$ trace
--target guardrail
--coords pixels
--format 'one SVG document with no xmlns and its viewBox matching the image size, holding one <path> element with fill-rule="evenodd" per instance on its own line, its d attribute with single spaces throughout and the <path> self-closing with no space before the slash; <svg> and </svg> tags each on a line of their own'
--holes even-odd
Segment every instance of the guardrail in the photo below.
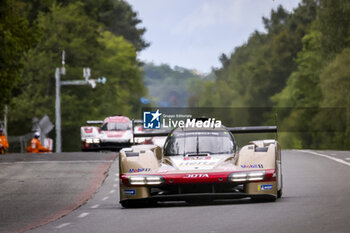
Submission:
<svg viewBox="0 0 350 233">
<path fill-rule="evenodd" d="M 29 133 L 24 135 L 18 136 L 8 136 L 9 148 L 9 152 L 19 152 L 23 153 L 26 152 L 26 147 L 27 147 L 29 142 L 33 135 L 33 133 Z"/>
</svg>

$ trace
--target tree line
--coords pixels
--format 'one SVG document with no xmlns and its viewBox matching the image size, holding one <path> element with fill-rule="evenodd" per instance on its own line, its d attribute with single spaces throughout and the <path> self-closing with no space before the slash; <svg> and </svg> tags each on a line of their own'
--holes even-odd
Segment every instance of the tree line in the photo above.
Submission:
<svg viewBox="0 0 350 233">
<path fill-rule="evenodd" d="M 192 70 L 177 66 L 173 68 L 166 64 L 156 65 L 152 63 L 147 63 L 142 67 L 144 74 L 144 83 L 148 91 L 150 97 L 150 101 L 152 106 L 168 107 L 186 107 L 190 101 L 191 91 L 187 89 L 189 86 L 193 86 L 196 82 L 201 82 L 201 80 L 205 80 L 210 79 L 210 75 L 204 75 L 195 70 Z"/>
<path fill-rule="evenodd" d="M 262 18 L 265 28 L 265 32 L 256 31 L 252 33 L 246 43 L 235 48 L 234 52 L 229 55 L 222 54 L 220 58 L 221 67 L 214 70 L 216 76 L 214 81 L 208 81 L 196 83 L 196 87 L 190 87 L 192 91 L 190 106 L 201 107 L 226 107 L 251 109 L 252 113 L 260 107 L 260 114 L 248 114 L 247 124 L 273 124 L 277 113 L 278 124 L 281 130 L 279 140 L 285 148 L 291 148 L 350 149 L 350 129 L 348 121 L 350 114 L 350 3 L 346 0 L 303 0 L 292 12 L 288 12 L 281 6 L 271 12 L 270 16 Z M 231 118 L 238 117 L 232 113 Z"/>
<path fill-rule="evenodd" d="M 50 0 L 5 0 L 0 2 L 0 105 L 1 113 L 6 103 L 9 107 L 8 123 L 8 135 L 21 135 L 31 131 L 33 117 L 41 118 L 46 113 L 53 122 L 55 118 L 55 68 L 62 66 L 61 61 L 62 51 L 65 50 L 66 56 L 65 64 L 66 75 L 61 76 L 61 80 L 83 80 L 83 67 L 91 67 L 92 79 L 103 76 L 108 78 L 106 85 L 98 85 L 94 89 L 89 86 L 62 86 L 61 93 L 63 151 L 72 151 L 80 149 L 80 126 L 85 124 L 86 120 L 100 120 L 109 115 L 121 114 L 135 117 L 140 107 L 140 97 L 145 95 L 146 91 L 143 84 L 142 73 L 136 53 L 150 45 L 142 38 L 146 29 L 139 26 L 141 21 L 128 3 L 122 0 L 103 0 L 99 1 L 89 0 L 64 0 L 60 1 Z M 54 131 L 50 136 L 54 138 Z"/>
<path fill-rule="evenodd" d="M 222 109 L 223 120 L 233 124 L 241 122 L 252 125 L 274 124 L 277 117 L 280 130 L 279 139 L 284 148 L 324 148 L 350 149 L 350 129 L 348 121 L 350 114 L 350 12 L 350 5 L 347 0 L 303 0 L 292 12 L 288 12 L 281 6 L 271 12 L 270 16 L 262 18 L 265 28 L 264 32 L 254 31 L 243 45 L 236 47 L 233 53 L 220 55 L 221 67 L 213 70 L 215 77 L 203 78 L 190 71 L 179 67 L 172 69 L 166 65 L 147 64 L 141 69 L 142 64 L 137 58 L 137 53 L 150 45 L 142 38 L 146 29 L 139 26 L 141 21 L 128 3 L 123 0 L 63 0 L 59 1 L 51 0 L 2 0 L 0 6 L 0 114 L 6 103 L 9 107 L 9 121 L 8 130 L 10 135 L 21 135 L 31 131 L 33 117 L 41 118 L 45 114 L 55 120 L 55 84 L 54 73 L 56 67 L 61 67 L 61 51 L 66 50 L 66 75 L 61 76 L 62 80 L 83 80 L 82 67 L 90 67 L 92 71 L 92 78 L 107 76 L 107 85 L 98 85 L 94 90 L 89 86 L 65 86 L 61 89 L 63 150 L 68 151 L 78 150 L 80 146 L 79 128 L 86 120 L 101 119 L 108 115 L 121 114 L 139 118 L 141 105 L 139 98 L 148 94 L 145 85 L 149 88 L 152 102 L 173 106 L 184 106 L 186 100 L 189 107 L 225 107 L 232 108 L 228 111 Z M 54 139 L 54 131 L 50 136 Z"/>
</svg>

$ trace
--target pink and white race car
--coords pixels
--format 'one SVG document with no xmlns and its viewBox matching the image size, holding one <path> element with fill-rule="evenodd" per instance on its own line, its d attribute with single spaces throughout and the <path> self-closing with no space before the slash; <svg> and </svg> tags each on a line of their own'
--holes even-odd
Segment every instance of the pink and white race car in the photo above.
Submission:
<svg viewBox="0 0 350 233">
<path fill-rule="evenodd" d="M 85 126 L 81 127 L 81 132 L 82 150 L 85 151 L 111 150 L 119 150 L 125 147 L 130 147 L 130 145 L 134 144 L 133 133 L 132 129 L 133 125 L 132 121 L 126 116 L 111 116 L 102 121 L 87 121 L 87 124 L 92 126 Z M 142 126 L 134 126 L 134 131 L 138 132 L 142 130 Z M 136 143 L 142 143 L 143 140 L 137 139 Z"/>
</svg>

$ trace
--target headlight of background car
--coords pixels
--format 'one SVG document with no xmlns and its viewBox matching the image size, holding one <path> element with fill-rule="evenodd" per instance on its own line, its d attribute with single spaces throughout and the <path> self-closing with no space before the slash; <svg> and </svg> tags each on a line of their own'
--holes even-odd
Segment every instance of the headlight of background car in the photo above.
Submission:
<svg viewBox="0 0 350 233">
<path fill-rule="evenodd" d="M 131 185 L 159 185 L 163 183 L 164 182 L 164 178 L 160 176 L 131 176 L 127 178 L 129 179 L 128 180 Z"/>
<path fill-rule="evenodd" d="M 96 138 L 88 138 L 87 140 L 86 138 L 86 143 L 100 143 L 100 139 Z"/>
<path fill-rule="evenodd" d="M 253 171 L 249 172 L 241 172 L 231 173 L 228 177 L 228 181 L 237 182 L 255 181 L 264 180 L 265 176 L 265 171 Z"/>
</svg>

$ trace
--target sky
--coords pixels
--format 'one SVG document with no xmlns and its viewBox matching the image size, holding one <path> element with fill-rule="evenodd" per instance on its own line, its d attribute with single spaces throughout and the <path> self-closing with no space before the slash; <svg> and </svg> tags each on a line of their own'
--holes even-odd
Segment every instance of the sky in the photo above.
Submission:
<svg viewBox="0 0 350 233">
<path fill-rule="evenodd" d="M 268 17 L 272 9 L 276 9 L 280 4 L 289 11 L 293 11 L 301 0 L 126 0 L 138 14 L 138 18 L 143 22 L 138 26 L 145 27 L 147 31 L 144 35 L 144 39 L 152 45 L 140 52 L 139 57 L 142 61 L 158 64 L 168 64 L 173 67 L 179 66 L 191 69 L 195 69 L 203 73 L 208 73 L 213 68 L 220 67 L 219 57 L 223 53 L 228 55 L 232 53 L 235 47 L 239 46 L 245 43 L 251 34 L 256 30 L 263 32 L 265 30 L 262 22 L 262 16 Z"/>
</svg>

